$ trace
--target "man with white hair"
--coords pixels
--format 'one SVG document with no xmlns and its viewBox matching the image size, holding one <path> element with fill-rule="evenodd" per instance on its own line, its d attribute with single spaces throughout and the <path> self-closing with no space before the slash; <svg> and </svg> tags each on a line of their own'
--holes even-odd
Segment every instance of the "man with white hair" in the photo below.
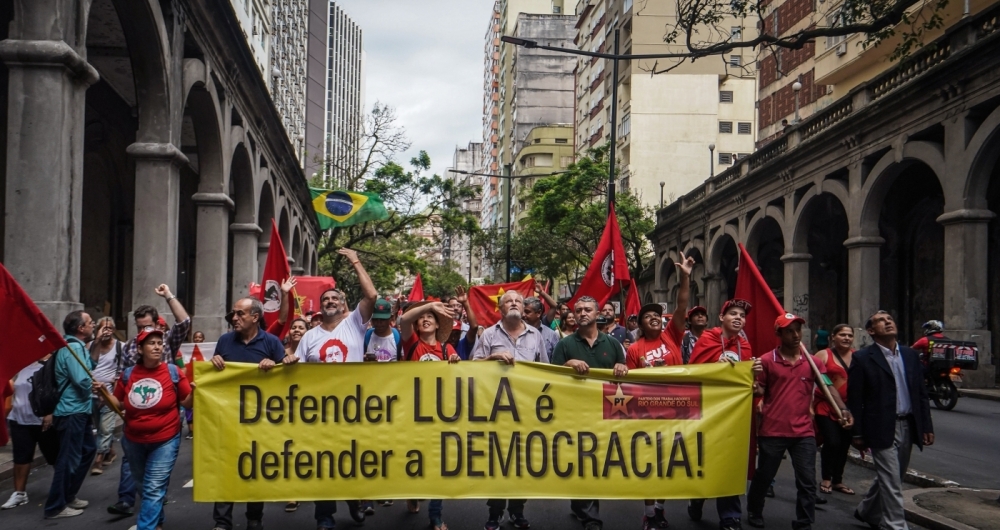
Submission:
<svg viewBox="0 0 1000 530">
<path fill-rule="evenodd" d="M 510 365 L 518 361 L 549 363 L 548 351 L 539 329 L 524 322 L 524 302 L 523 295 L 516 291 L 507 291 L 500 299 L 500 311 L 503 316 L 497 324 L 486 328 L 476 343 L 472 353 L 473 360 L 498 360 Z M 489 499 L 487 503 L 489 510 L 489 518 L 484 526 L 485 530 L 498 530 L 503 519 L 504 509 L 508 511 L 513 527 L 521 530 L 529 528 L 530 524 L 523 514 L 526 499 Z"/>
</svg>

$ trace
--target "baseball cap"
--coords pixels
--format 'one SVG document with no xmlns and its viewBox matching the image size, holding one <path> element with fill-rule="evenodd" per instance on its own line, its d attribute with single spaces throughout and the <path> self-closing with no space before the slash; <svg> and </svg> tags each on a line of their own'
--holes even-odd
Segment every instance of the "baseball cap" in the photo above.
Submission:
<svg viewBox="0 0 1000 530">
<path fill-rule="evenodd" d="M 149 336 L 154 335 L 160 336 L 162 338 L 164 334 L 161 330 L 151 326 L 148 326 L 139 331 L 136 337 L 136 344 L 142 344 Z"/>
<path fill-rule="evenodd" d="M 157 325 L 164 327 L 168 327 L 167 323 L 163 316 L 158 316 L 157 323 Z"/>
<path fill-rule="evenodd" d="M 657 303 L 651 303 L 642 306 L 639 311 L 638 315 L 640 318 L 644 315 L 649 312 L 655 312 L 656 315 L 660 315 L 663 310 L 661 304 Z"/>
<path fill-rule="evenodd" d="M 707 316 L 708 313 L 706 308 L 702 306 L 694 306 L 687 311 L 686 318 L 689 319 L 696 313 L 701 312 Z"/>
<path fill-rule="evenodd" d="M 324 318 L 323 317 L 322 313 L 318 312 L 316 312 L 310 317 L 310 321 L 322 320 Z"/>
<path fill-rule="evenodd" d="M 804 325 L 806 323 L 803 318 L 790 313 L 786 313 L 778 316 L 775 322 L 775 331 L 790 326 L 793 322 L 798 322 Z"/>
<path fill-rule="evenodd" d="M 742 299 L 732 299 L 725 302 L 721 308 L 720 315 L 724 315 L 729 309 L 733 307 L 737 307 L 743 309 L 746 314 L 749 314 L 753 306 L 747 301 Z"/>
<path fill-rule="evenodd" d="M 390 303 L 384 299 L 380 298 L 376 300 L 372 316 L 373 319 L 390 319 L 392 316 L 392 308 Z"/>
</svg>

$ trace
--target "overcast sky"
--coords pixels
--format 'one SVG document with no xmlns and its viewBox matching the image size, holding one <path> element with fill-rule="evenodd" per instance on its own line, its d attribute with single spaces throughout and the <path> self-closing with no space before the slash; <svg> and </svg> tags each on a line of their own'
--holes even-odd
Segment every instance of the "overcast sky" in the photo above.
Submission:
<svg viewBox="0 0 1000 530">
<path fill-rule="evenodd" d="M 400 156 L 398 162 L 404 165 L 421 149 L 429 152 L 435 173 L 442 174 L 450 164 L 456 145 L 466 146 L 469 141 L 482 142 L 483 55 L 484 41 L 494 0 L 335 0 L 362 29 L 367 61 L 365 98 L 367 110 L 377 101 L 394 106 L 412 144 L 412 150 Z"/>
</svg>

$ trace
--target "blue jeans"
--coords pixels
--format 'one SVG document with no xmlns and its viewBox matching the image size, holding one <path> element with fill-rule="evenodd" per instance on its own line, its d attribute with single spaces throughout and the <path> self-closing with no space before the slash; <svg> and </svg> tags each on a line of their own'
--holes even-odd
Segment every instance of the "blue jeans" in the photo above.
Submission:
<svg viewBox="0 0 1000 530">
<path fill-rule="evenodd" d="M 716 504 L 720 525 L 721 526 L 732 524 L 741 521 L 742 512 L 740 496 L 731 496 L 729 497 L 722 497 L 716 498 Z M 690 501 L 691 505 L 699 507 L 699 510 L 704 505 L 705 499 L 695 499 Z"/>
<path fill-rule="evenodd" d="M 443 501 L 440 499 L 434 499 L 429 501 L 428 513 L 429 519 L 432 525 L 433 525 L 441 520 L 442 513 L 443 509 Z"/>
<path fill-rule="evenodd" d="M 56 515 L 64 509 L 68 503 L 75 499 L 96 455 L 96 444 L 92 429 L 92 416 L 88 412 L 66 416 L 54 417 L 54 426 L 60 438 L 60 448 L 54 469 L 52 482 L 44 510 L 46 516 Z"/>
<path fill-rule="evenodd" d="M 123 502 L 133 506 L 135 505 L 136 491 L 136 487 L 132 475 L 127 453 L 123 450 L 121 465 L 120 478 L 118 490 L 118 498 L 119 502 Z M 124 440 L 124 435 L 122 439 Z"/>
<path fill-rule="evenodd" d="M 137 530 L 153 530 L 163 523 L 165 517 L 163 503 L 166 496 L 169 479 L 177 458 L 180 441 L 179 433 L 168 441 L 150 444 L 136 443 L 123 436 L 123 444 L 125 452 L 129 457 L 130 466 L 141 492 L 141 503 L 138 511 Z"/>
</svg>

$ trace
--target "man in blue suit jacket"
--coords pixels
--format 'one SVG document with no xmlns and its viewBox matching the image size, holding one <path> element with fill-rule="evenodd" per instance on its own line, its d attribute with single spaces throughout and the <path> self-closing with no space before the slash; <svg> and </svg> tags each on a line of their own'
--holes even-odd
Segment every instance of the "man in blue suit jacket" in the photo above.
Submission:
<svg viewBox="0 0 1000 530">
<path fill-rule="evenodd" d="M 877 478 L 855 512 L 855 517 L 877 530 L 907 530 L 903 505 L 902 478 L 907 469 L 913 443 L 921 448 L 934 443 L 934 437 L 927 392 L 923 380 L 923 372 L 917 352 L 897 342 L 897 329 L 893 317 L 885 311 L 877 311 L 866 323 L 866 329 L 875 343 L 855 353 L 848 376 L 848 405 L 855 417 L 853 445 L 861 450 L 870 448 L 877 472 Z"/>
</svg>

